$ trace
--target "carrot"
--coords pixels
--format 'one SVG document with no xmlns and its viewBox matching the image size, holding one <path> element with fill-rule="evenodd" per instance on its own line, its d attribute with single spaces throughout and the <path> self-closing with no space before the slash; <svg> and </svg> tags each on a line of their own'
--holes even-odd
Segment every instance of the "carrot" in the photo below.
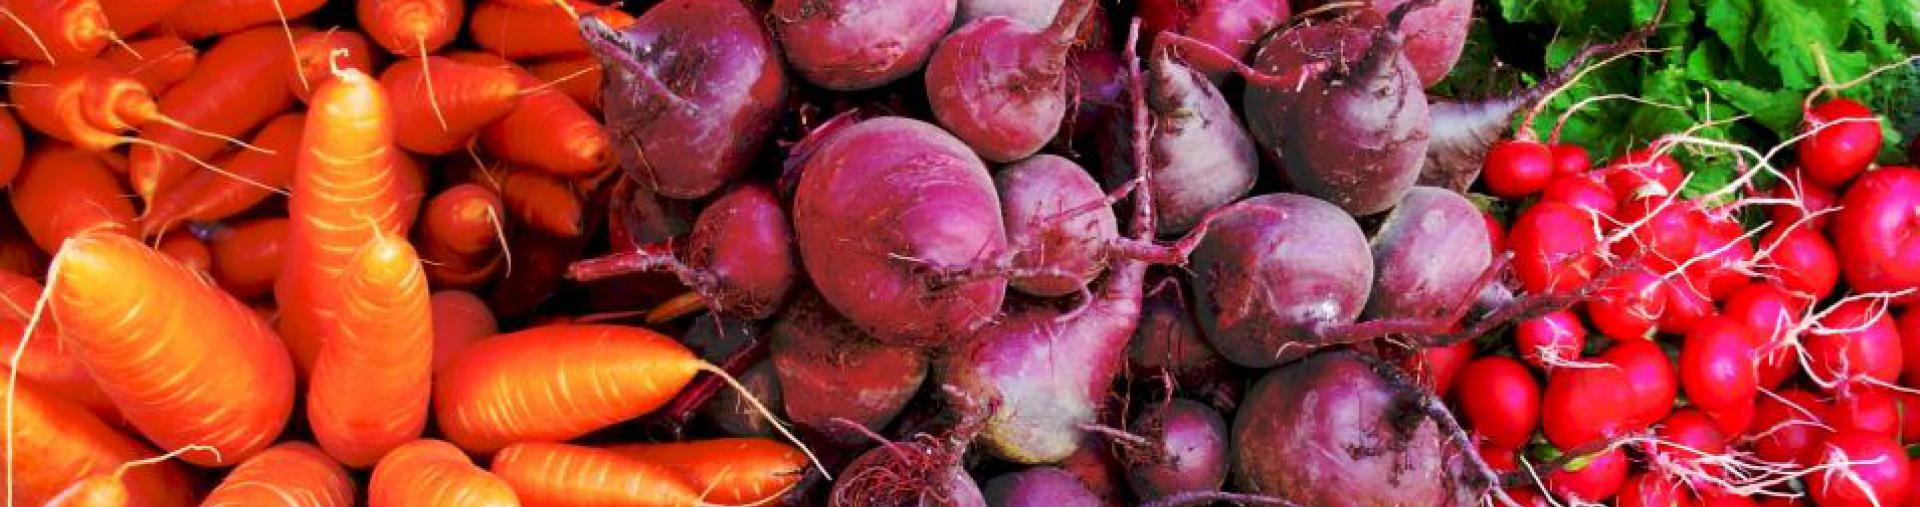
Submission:
<svg viewBox="0 0 1920 507">
<path fill-rule="evenodd" d="M 345 470 L 312 444 L 301 442 L 286 442 L 274 446 L 235 467 L 200 505 L 204 507 L 240 507 L 274 505 L 293 507 L 351 507 L 354 503 L 355 485 Z"/>
<path fill-rule="evenodd" d="M 152 111 L 152 97 L 133 79 L 96 62 L 73 62 L 57 66 L 41 63 L 26 64 L 14 73 L 7 87 L 21 119 L 29 126 L 42 133 L 90 151 L 106 151 L 128 139 L 119 133 L 129 125 L 114 125 L 115 121 L 127 116 L 143 114 L 140 110 Z"/>
<path fill-rule="evenodd" d="M 668 469 L 602 449 L 557 443 L 527 442 L 506 447 L 494 457 L 491 470 L 518 492 L 522 505 L 530 507 L 556 506 L 627 507 L 677 507 L 723 505 L 705 501 L 699 491 Z"/>
<path fill-rule="evenodd" d="M 413 190 L 402 187 L 414 163 L 393 145 L 393 124 L 386 94 L 373 79 L 355 69 L 345 69 L 315 90 L 296 157 L 294 181 L 288 206 L 290 223 L 284 250 L 283 270 L 274 290 L 281 311 L 280 333 L 298 358 L 309 357 L 342 307 L 338 289 L 342 273 L 357 250 L 370 242 L 376 232 L 404 238 L 407 225 L 418 205 L 406 203 Z"/>
<path fill-rule="evenodd" d="M 0 186 L 10 185 L 20 170 L 25 154 L 26 140 L 19 124 L 12 114 L 0 109 Z"/>
<path fill-rule="evenodd" d="M 14 369 L 21 377 L 35 381 L 49 393 L 82 406 L 105 420 L 119 420 L 119 414 L 82 365 L 58 339 L 57 324 L 43 321 L 33 331 L 31 338 L 27 339 L 28 349 Z M 39 283 L 23 275 L 6 272 L 0 274 L 0 357 L 12 357 L 18 349 L 31 316 L 31 312 L 43 288 Z"/>
<path fill-rule="evenodd" d="M 558 7 L 555 0 L 537 0 L 526 2 L 485 1 L 476 5 L 467 30 L 474 43 L 485 50 L 510 60 L 519 60 L 585 53 L 589 50 L 577 27 L 576 14 L 590 13 L 616 29 L 624 28 L 634 23 L 634 18 L 619 10 L 592 3 L 576 0 L 567 0 L 574 13 Z"/>
<path fill-rule="evenodd" d="M 213 261 L 212 274 L 217 283 L 238 298 L 249 299 L 266 294 L 271 290 L 282 266 L 283 244 L 287 236 L 288 220 L 280 217 L 248 220 L 228 226 L 215 227 L 207 236 Z"/>
<path fill-rule="evenodd" d="M 423 57 L 443 47 L 454 39 L 464 18 L 464 2 L 455 0 L 357 0 L 356 15 L 361 25 L 376 42 L 393 54 Z"/>
<path fill-rule="evenodd" d="M 499 196 L 489 189 L 474 182 L 450 187 L 429 201 L 415 236 L 427 265 L 427 277 L 435 287 L 469 289 L 483 285 L 496 275 L 504 262 L 505 232 L 502 222 L 505 212 Z"/>
<path fill-rule="evenodd" d="M 474 64 L 506 69 L 515 74 L 523 91 L 518 104 L 504 117 L 481 130 L 479 142 L 486 151 L 508 161 L 540 169 L 562 177 L 579 178 L 595 174 L 610 166 L 612 154 L 608 134 L 596 118 L 565 94 L 543 85 L 539 80 L 518 66 L 490 54 L 469 52 L 448 55 L 453 59 Z"/>
<path fill-rule="evenodd" d="M 396 193 L 399 201 L 398 217 L 396 221 L 400 226 L 400 235 L 405 236 L 416 222 L 422 210 L 430 181 L 427 169 L 419 159 L 410 154 L 395 149 L 394 162 L 394 173 Z"/>
<path fill-rule="evenodd" d="M 156 24 L 177 8 L 184 4 L 185 0 L 98 0 L 113 31 L 122 34 L 136 34 Z"/>
<path fill-rule="evenodd" d="M 240 135 L 268 121 L 286 110 L 294 102 L 285 82 L 284 69 L 291 61 L 283 35 L 277 27 L 248 30 L 224 38 L 205 52 L 191 75 L 164 94 L 159 101 L 159 113 L 182 125 L 191 125 L 203 131 L 225 136 Z M 146 128 L 141 138 L 147 141 L 133 147 L 130 153 L 130 178 L 135 191 L 147 202 L 151 202 L 157 191 L 178 181 L 189 172 L 186 157 L 206 160 L 225 146 L 219 139 L 193 133 L 167 124 Z M 149 144 L 169 145 L 172 149 L 157 149 Z M 200 1 L 196 0 L 180 11 Z"/>
<path fill-rule="evenodd" d="M 293 43 L 295 63 L 286 70 L 288 87 L 298 100 L 304 103 L 309 101 L 313 90 L 326 81 L 332 79 L 330 69 L 335 67 L 356 69 L 371 75 L 384 64 L 384 53 L 373 50 L 373 42 L 362 33 L 351 29 L 332 28 L 322 31 L 310 32 L 296 37 Z M 335 57 L 336 51 L 346 49 L 345 57 Z"/>
<path fill-rule="evenodd" d="M 504 480 L 478 467 L 458 448 L 442 440 L 422 439 L 400 446 L 384 457 L 374 469 L 368 488 L 368 507 L 393 507 L 454 505 L 484 507 L 504 507 L 521 505 L 516 493 Z"/>
<path fill-rule="evenodd" d="M 218 451 L 210 447 L 197 445 L 190 445 L 160 456 L 129 461 L 118 465 L 110 472 L 95 473 L 75 482 L 49 500 L 44 507 L 130 507 L 139 496 L 134 493 L 130 484 L 126 482 L 125 476 L 130 471 L 138 468 L 164 464 L 175 457 L 187 452 L 206 452 L 218 459 Z"/>
<path fill-rule="evenodd" d="M 13 58 L 53 63 L 81 63 L 97 54 L 115 38 L 105 12 L 96 0 L 10 0 L 0 7 L 0 37 L 0 51 Z"/>
<path fill-rule="evenodd" d="M 807 466 L 805 455 L 790 446 L 764 438 L 721 438 L 708 440 L 655 444 L 630 444 L 613 446 L 608 449 L 624 456 L 665 468 L 674 472 L 698 490 L 707 492 L 706 501 L 724 504 L 748 505 L 771 500 L 797 484 Z"/>
<path fill-rule="evenodd" d="M 405 59 L 390 66 L 381 74 L 380 81 L 393 96 L 398 142 L 403 148 L 423 154 L 444 155 L 462 148 L 479 130 L 513 110 L 521 90 L 517 76 L 507 70 L 464 63 L 440 57 Z M 430 82 L 426 70 L 430 65 L 434 81 Z"/>
<path fill-rule="evenodd" d="M 134 205 L 125 197 L 126 192 L 114 174 L 93 154 L 56 141 L 43 141 L 38 149 L 29 155 L 9 194 L 13 210 L 33 240 L 43 251 L 58 250 L 63 240 L 82 230 L 105 228 L 130 234 L 135 224 Z"/>
<path fill-rule="evenodd" d="M 387 451 L 418 438 L 426 425 L 434 340 L 427 282 L 414 249 L 403 238 L 378 234 L 349 261 L 336 289 L 341 293 L 338 310 L 309 379 L 308 416 L 317 440 L 330 456 L 353 468 L 372 467 Z"/>
<path fill-rule="evenodd" d="M 433 293 L 430 299 L 434 337 L 433 370 L 436 374 L 455 357 L 464 353 L 468 347 L 499 332 L 495 318 L 483 300 L 469 292 L 457 290 L 442 290 Z"/>
<path fill-rule="evenodd" d="M 211 268 L 211 254 L 207 246 L 200 240 L 188 234 L 179 234 L 165 237 L 156 248 L 160 252 L 169 256 L 184 266 L 200 273 L 209 273 Z"/>
<path fill-rule="evenodd" d="M 189 76 L 198 62 L 199 51 L 185 41 L 173 35 L 162 34 L 129 42 L 126 48 L 110 47 L 100 55 L 99 62 L 138 80 L 153 94 L 161 94 Z M 110 0 L 107 4 L 110 10 L 115 3 L 144 4 L 138 0 Z M 127 30 L 118 30 L 123 33 L 135 33 Z M 168 0 L 162 0 L 156 3 L 164 3 Z"/>
<path fill-rule="evenodd" d="M 327 0 L 188 0 L 164 19 L 166 27 L 183 37 L 192 40 L 238 32 L 269 22 L 282 22 L 307 15 L 323 6 Z"/>
<path fill-rule="evenodd" d="M 143 236 L 149 237 L 163 232 L 184 221 L 216 221 L 242 213 L 270 197 L 274 193 L 261 186 L 277 188 L 286 186 L 293 176 L 294 159 L 305 123 L 305 114 L 288 112 L 272 119 L 253 137 L 250 143 L 272 153 L 247 150 L 237 151 L 219 164 L 227 174 L 201 171 L 188 175 L 177 184 L 158 194 L 149 203 L 142 218 Z"/>
<path fill-rule="evenodd" d="M 0 469 L 6 469 L 8 490 L 5 496 L 14 505 L 40 506 L 74 483 L 88 477 L 110 472 L 121 463 L 134 461 L 158 454 L 144 444 L 114 429 L 85 409 L 44 389 L 41 385 L 24 378 L 15 378 L 2 393 L 9 411 L 10 429 L 6 438 L 6 461 L 0 461 Z M 154 506 L 190 506 L 192 493 L 183 469 L 176 463 L 165 463 L 154 466 L 129 469 L 123 477 L 127 489 L 139 492 L 146 504 Z M 13 377 L 8 369 L 0 366 L 0 376 Z"/>
<path fill-rule="evenodd" d="M 563 237 L 573 237 L 583 234 L 584 206 L 578 194 L 564 181 L 542 172 L 515 168 L 509 168 L 500 179 L 499 192 L 509 214 L 518 222 L 552 235 Z"/>
<path fill-rule="evenodd" d="M 62 338 L 135 429 L 165 449 L 194 444 L 213 447 L 228 460 L 243 461 L 268 446 L 284 427 L 293 406 L 293 380 L 290 360 L 266 324 L 247 307 L 188 268 L 124 235 L 91 229 L 69 237 L 53 260 L 45 305 L 59 324 Z M 198 452 L 183 459 L 204 467 L 224 464 Z"/>
<path fill-rule="evenodd" d="M 12 210 L 11 206 L 0 206 L 0 270 L 36 278 L 42 275 L 47 264 L 47 254 L 35 245 Z"/>
<path fill-rule="evenodd" d="M 529 64 L 526 68 L 530 74 L 565 94 L 590 112 L 597 115 L 601 113 L 601 90 L 604 77 L 603 67 L 595 57 L 589 54 L 557 57 Z"/>
</svg>

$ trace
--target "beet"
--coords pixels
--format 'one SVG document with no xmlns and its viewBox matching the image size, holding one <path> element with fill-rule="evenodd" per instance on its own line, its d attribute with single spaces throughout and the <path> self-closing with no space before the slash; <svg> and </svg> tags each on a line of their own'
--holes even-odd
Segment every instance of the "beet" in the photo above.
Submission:
<svg viewBox="0 0 1920 507">
<path fill-rule="evenodd" d="M 1092 177 L 1078 165 L 1063 157 L 1041 154 L 1007 166 L 993 177 L 1002 199 L 1008 239 L 1015 253 L 1012 262 L 1013 273 L 1008 285 L 1027 293 L 1045 297 L 1061 296 L 1079 291 L 1106 267 L 1110 245 L 1118 235 L 1117 220 L 1110 206 L 1102 205 L 1093 210 L 1071 215 L 1067 213 L 1090 203 L 1099 203 L 1106 197 Z"/>
<path fill-rule="evenodd" d="M 681 200 L 703 197 L 743 174 L 765 142 L 785 100 L 788 87 L 778 53 L 757 15 L 738 0 L 668 0 L 650 8 L 629 27 L 616 31 L 594 16 L 581 17 L 580 26 L 588 44 L 605 69 L 603 101 L 614 150 L 626 174 L 657 194 Z"/>
<path fill-rule="evenodd" d="M 1154 499 L 1181 492 L 1218 490 L 1227 479 L 1230 456 L 1227 425 L 1218 412 L 1202 403 L 1184 399 L 1174 399 L 1163 405 L 1155 406 L 1135 419 L 1132 429 L 1145 435 L 1152 445 L 1144 451 L 1139 451 L 1130 467 L 1130 477 L 1133 490 L 1141 499 Z"/>
<path fill-rule="evenodd" d="M 800 75 L 812 83 L 831 90 L 858 90 L 880 86 L 919 70 L 928 59 L 936 43 L 952 24 L 956 9 L 956 0 L 775 0 L 767 16 L 788 61 Z"/>
<path fill-rule="evenodd" d="M 947 450 L 939 444 L 923 441 L 886 443 L 864 453 L 847 465 L 834 485 L 827 504 L 832 507 L 984 507 L 988 505 L 978 486 L 960 465 L 960 453 Z"/>
<path fill-rule="evenodd" d="M 1064 0 L 959 0 L 955 23 L 955 28 L 986 17 L 1005 17 L 1031 27 L 1038 28 L 1045 27 L 1052 23 Z"/>
<path fill-rule="evenodd" d="M 1267 194 L 1246 199 L 1222 209 L 1193 255 L 1191 267 L 1197 317 L 1210 343 L 1227 359 L 1242 366 L 1264 368 L 1291 361 L 1312 351 L 1314 338 L 1330 328 L 1351 323 L 1359 316 L 1369 296 L 1374 269 L 1366 237 L 1354 220 L 1339 208 L 1315 198 L 1291 194 Z"/>
<path fill-rule="evenodd" d="M 1480 211 L 1464 197 L 1450 190 L 1431 187 L 1415 187 L 1384 219 L 1371 241 L 1376 274 L 1371 294 L 1362 315 L 1367 318 L 1442 318 L 1469 303 L 1476 286 L 1491 262 L 1487 228 Z"/>
<path fill-rule="evenodd" d="M 866 441 L 865 435 L 832 420 L 837 418 L 857 423 L 871 430 L 882 428 L 895 418 L 919 389 L 927 374 L 927 359 L 918 351 L 911 348 L 886 345 L 875 341 L 836 313 L 815 295 L 808 293 L 798 297 L 782 313 L 771 328 L 771 354 L 785 401 L 786 412 L 793 422 L 825 436 L 836 444 L 851 445 Z"/>
<path fill-rule="evenodd" d="M 1226 372 L 1224 360 L 1203 337 L 1191 313 L 1171 290 L 1146 298 L 1136 332 L 1128 347 L 1128 366 L 1133 375 L 1143 377 L 1164 373 L 1172 376 L 1179 385 L 1188 387 L 1204 385 L 1219 380 Z"/>
<path fill-rule="evenodd" d="M 737 391 L 728 389 L 717 391 L 712 399 L 702 406 L 701 412 L 719 428 L 728 434 L 736 436 L 773 436 L 774 431 L 766 417 L 754 409 Z M 779 379 L 771 361 L 760 361 L 739 377 L 739 381 L 754 396 L 778 415 L 784 399 L 779 384 Z"/>
<path fill-rule="evenodd" d="M 985 485 L 984 494 L 989 504 L 998 507 L 1101 507 L 1105 504 L 1082 484 L 1078 478 L 1058 468 L 1050 467 L 1034 467 L 1024 470 L 1002 475 L 991 480 Z"/>
<path fill-rule="evenodd" d="M 1030 156 L 1056 136 L 1067 108 L 1066 60 L 1079 26 L 1093 6 L 1094 0 L 1072 0 L 1064 3 L 1052 23 L 1043 28 L 1030 27 L 1009 18 L 993 16 L 974 20 L 956 30 L 938 44 L 926 68 L 926 82 L 931 108 L 939 123 L 989 161 L 1010 162 Z"/>
<path fill-rule="evenodd" d="M 1402 380 L 1397 370 L 1354 350 L 1334 350 L 1311 356 L 1270 372 L 1250 389 L 1233 421 L 1234 460 L 1232 470 L 1235 483 L 1248 492 L 1275 496 L 1305 505 L 1332 507 L 1394 505 L 1450 506 L 1478 506 L 1491 485 L 1490 475 L 1464 437 L 1455 440 L 1457 425 L 1423 389 Z"/>
<path fill-rule="evenodd" d="M 1150 162 L 1154 177 L 1152 188 L 1158 212 L 1159 235 L 1186 233 L 1201 221 L 1206 214 L 1247 194 L 1258 178 L 1259 166 L 1255 145 L 1220 91 L 1200 73 L 1171 57 L 1171 47 L 1161 46 L 1154 53 L 1147 70 L 1147 104 L 1153 115 L 1153 133 Z M 1131 144 L 1124 130 L 1114 129 L 1107 145 L 1108 186 L 1115 186 L 1135 176 L 1128 152 Z"/>
<path fill-rule="evenodd" d="M 794 237 L 786 214 L 770 188 L 759 184 L 749 184 L 728 191 L 701 212 L 680 253 L 644 248 L 576 263 L 567 270 L 570 278 L 589 281 L 636 272 L 658 270 L 673 273 L 718 312 L 754 319 L 770 317 L 782 304 L 796 281 L 799 269 L 794 250 Z"/>
<path fill-rule="evenodd" d="M 1408 14 L 1402 29 L 1408 39 L 1403 50 L 1420 79 L 1421 88 L 1428 88 L 1444 79 L 1461 56 L 1470 27 L 1474 2 L 1470 0 L 1440 0 L 1427 7 L 1418 9 Z M 1369 0 L 1362 3 L 1381 13 L 1389 12 L 1413 0 Z M 1331 2 L 1311 1 L 1304 8 L 1316 8 Z"/>
<path fill-rule="evenodd" d="M 992 180 L 981 160 L 961 142 L 933 125 L 900 117 L 881 117 L 846 126 L 822 137 L 803 141 L 801 171 L 792 210 L 803 266 L 823 297 L 841 314 L 874 337 L 892 344 L 940 345 L 981 326 L 998 313 L 1005 294 L 1005 278 L 992 277 L 948 285 L 931 284 L 929 273 L 939 269 L 969 267 L 1008 248 L 1003 218 Z"/>
<path fill-rule="evenodd" d="M 1145 40 L 1153 40 L 1162 30 L 1180 33 L 1218 48 L 1221 52 L 1238 60 L 1245 60 L 1251 55 L 1256 43 L 1270 31 L 1286 22 L 1291 12 L 1287 0 L 1143 0 L 1138 4 Z M 1202 52 L 1184 55 L 1214 82 L 1219 82 L 1232 68 L 1232 62 L 1222 61 Z"/>
</svg>

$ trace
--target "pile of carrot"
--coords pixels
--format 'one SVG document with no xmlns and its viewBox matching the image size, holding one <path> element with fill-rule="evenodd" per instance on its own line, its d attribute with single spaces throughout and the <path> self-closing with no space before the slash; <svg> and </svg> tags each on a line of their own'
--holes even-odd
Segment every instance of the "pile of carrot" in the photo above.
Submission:
<svg viewBox="0 0 1920 507">
<path fill-rule="evenodd" d="M 688 427 L 670 408 L 700 376 L 729 374 L 670 335 L 680 328 L 581 322 L 580 288 L 562 281 L 563 269 L 596 240 L 617 175 L 599 101 L 600 66 L 573 25 L 577 15 L 592 15 L 618 27 L 634 19 L 609 5 L 575 0 L 20 0 L 0 3 L 0 56 L 12 61 L 0 121 L 0 178 L 9 206 L 0 206 L 0 353 L 3 357 L 5 505 L 409 506 L 418 505 L 765 505 L 779 502 L 818 468 L 782 422 L 770 422 L 785 439 L 724 437 Z"/>
</svg>

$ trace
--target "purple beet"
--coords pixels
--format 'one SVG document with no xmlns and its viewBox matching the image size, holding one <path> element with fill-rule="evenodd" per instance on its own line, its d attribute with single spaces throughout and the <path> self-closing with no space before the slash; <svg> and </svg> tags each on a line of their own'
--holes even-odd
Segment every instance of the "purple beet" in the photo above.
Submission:
<svg viewBox="0 0 1920 507">
<path fill-rule="evenodd" d="M 1376 277 L 1363 316 L 1370 319 L 1387 318 L 1417 319 L 1446 317 L 1471 304 L 1480 280 L 1492 261 L 1487 228 L 1481 212 L 1466 198 L 1453 191 L 1434 187 L 1415 187 L 1385 218 L 1372 240 Z"/>
<path fill-rule="evenodd" d="M 1104 507 L 1104 503 L 1073 475 L 1054 467 L 1035 467 L 1024 470 L 1005 474 L 988 481 L 984 491 L 988 503 L 996 507 Z"/>
<path fill-rule="evenodd" d="M 716 392 L 713 398 L 701 407 L 701 412 L 725 433 L 736 436 L 759 436 L 770 437 L 775 435 L 768 419 L 749 404 L 737 391 L 727 389 Z M 762 361 L 746 371 L 738 380 L 749 392 L 778 415 L 784 400 L 777 375 L 771 361 Z"/>
<path fill-rule="evenodd" d="M 924 440 L 885 443 L 865 452 L 845 467 L 834 484 L 827 503 L 830 507 L 984 507 L 988 505 L 978 485 L 960 465 L 962 452 L 951 450 L 941 444 Z"/>
<path fill-rule="evenodd" d="M 1207 78 L 1174 58 L 1171 46 L 1157 46 L 1147 68 L 1147 104 L 1152 113 L 1154 125 L 1150 163 L 1154 169 L 1152 186 L 1160 235 L 1180 234 L 1192 230 L 1206 214 L 1243 196 L 1252 188 L 1258 176 L 1259 166 L 1255 145 L 1223 96 Z M 1124 135 L 1114 135 L 1107 158 L 1110 185 L 1134 176 L 1132 165 L 1124 154 L 1131 144 Z"/>
<path fill-rule="evenodd" d="M 798 276 L 799 268 L 794 249 L 794 235 L 785 212 L 768 186 L 750 183 L 728 191 L 700 213 L 680 252 L 667 252 L 647 247 L 576 263 L 568 269 L 568 276 L 577 280 L 590 281 L 642 271 L 667 271 L 675 275 L 717 311 L 751 319 L 761 319 L 772 315 L 786 299 Z"/>
<path fill-rule="evenodd" d="M 1035 28 L 1004 17 L 986 17 L 969 22 L 949 35 L 938 44 L 926 68 L 926 82 L 931 108 L 939 123 L 986 159 L 997 162 L 1011 162 L 1034 154 L 1057 134 L 1068 106 L 1066 61 L 1080 23 L 1092 8 L 1095 0 L 1071 0 L 1062 4 L 1060 12 L 1047 27 Z"/>
<path fill-rule="evenodd" d="M 891 422 L 920 388 L 928 369 L 927 359 L 918 349 L 880 344 L 838 315 L 818 297 L 805 292 L 788 305 L 771 328 L 771 354 L 785 401 L 786 412 L 793 422 L 821 434 L 837 444 L 850 445 L 866 441 L 866 435 L 833 419 L 843 419 L 876 431 Z"/>
<path fill-rule="evenodd" d="M 1129 473 L 1133 490 L 1143 501 L 1183 492 L 1216 491 L 1225 483 L 1231 458 L 1227 425 L 1218 412 L 1204 404 L 1185 399 L 1173 399 L 1163 405 L 1155 405 L 1135 419 L 1130 428 L 1145 437 L 1151 445 L 1144 449 L 1135 449 Z"/>
<path fill-rule="evenodd" d="M 956 9 L 955 0 L 775 0 L 768 14 L 769 22 L 779 39 L 786 58 L 800 75 L 812 83 L 831 90 L 859 90 L 880 86 L 917 71 L 925 64 L 935 45 L 952 24 Z"/>
<path fill-rule="evenodd" d="M 1106 267 L 1111 243 L 1118 234 L 1117 220 L 1110 206 L 1100 205 L 1095 209 L 1077 214 L 1066 214 L 1090 203 L 1100 203 L 1106 196 L 1088 173 L 1070 160 L 1052 155 L 1040 154 L 1007 166 L 993 176 L 1001 196 L 1009 242 L 1014 250 L 1009 286 L 1027 293 L 1044 297 L 1061 296 L 1079 291 Z"/>
<path fill-rule="evenodd" d="M 1226 372 L 1224 359 L 1203 337 L 1192 315 L 1173 290 L 1146 298 L 1139 324 L 1128 348 L 1129 367 L 1135 376 L 1171 375 L 1179 385 L 1189 387 L 1205 385 L 1217 380 Z"/>
<path fill-rule="evenodd" d="M 959 0 L 956 27 L 987 17 L 1005 17 L 1028 26 L 1036 28 L 1045 27 L 1052 23 L 1064 0 Z"/>
<path fill-rule="evenodd" d="M 1249 198 L 1222 209 L 1194 253 L 1191 268 L 1197 318 L 1209 341 L 1227 359 L 1242 366 L 1264 368 L 1288 362 L 1312 351 L 1323 334 L 1354 322 L 1367 302 L 1374 270 L 1367 238 L 1348 213 L 1322 200 L 1296 194 L 1268 194 Z"/>
<path fill-rule="evenodd" d="M 627 175 L 658 194 L 675 199 L 700 198 L 742 175 L 765 142 L 784 103 L 788 88 L 779 55 L 759 16 L 738 0 L 667 0 L 647 10 L 634 24 L 617 32 L 592 16 L 581 17 L 581 32 L 605 69 L 604 112 L 619 162 Z"/>
<path fill-rule="evenodd" d="M 1219 49 L 1222 54 L 1243 61 L 1251 55 L 1256 43 L 1269 32 L 1287 21 L 1290 11 L 1287 0 L 1142 0 L 1139 5 L 1143 36 L 1152 41 L 1162 31 L 1181 33 Z M 1216 83 L 1232 70 L 1233 62 L 1221 60 L 1208 53 L 1192 53 L 1185 55 L 1193 65 Z"/>
<path fill-rule="evenodd" d="M 1430 87 L 1445 78 L 1458 60 L 1464 47 L 1470 26 L 1474 2 L 1470 0 L 1440 0 L 1429 7 L 1417 10 L 1408 15 L 1402 29 L 1408 38 L 1404 51 L 1420 78 L 1422 88 Z M 1389 12 L 1411 0 L 1368 0 L 1361 3 L 1379 12 Z M 1303 9 L 1317 8 L 1332 2 L 1329 0 L 1307 1 Z"/>
</svg>

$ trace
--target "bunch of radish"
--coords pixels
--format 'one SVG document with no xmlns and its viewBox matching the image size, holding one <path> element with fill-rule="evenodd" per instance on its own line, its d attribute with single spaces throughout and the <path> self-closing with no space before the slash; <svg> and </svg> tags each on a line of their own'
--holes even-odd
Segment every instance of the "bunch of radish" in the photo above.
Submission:
<svg viewBox="0 0 1920 507">
<path fill-rule="evenodd" d="M 657 0 L 43 0 L 0 3 L 0 55 L 11 60 L 0 118 L 0 178 L 11 207 L 0 224 L 0 352 L 5 352 L 4 493 L 8 505 L 1048 506 L 1149 505 L 1731 505 L 1800 500 L 1824 507 L 1920 505 L 1905 447 L 1920 437 L 1920 314 L 1920 170 L 1874 165 L 1881 133 L 1874 113 L 1841 97 L 1810 104 L 1794 170 L 1752 150 L 1736 182 L 1695 197 L 1673 150 L 1728 148 L 1681 132 L 1595 167 L 1587 150 L 1507 128 L 1599 64 L 1637 52 L 1664 14 L 1615 42 L 1586 48 L 1532 86 L 1473 101 L 1429 95 L 1461 57 L 1474 5 L 1466 0 Z M 1505 225 L 1471 191 L 1522 205 Z"/>
</svg>

